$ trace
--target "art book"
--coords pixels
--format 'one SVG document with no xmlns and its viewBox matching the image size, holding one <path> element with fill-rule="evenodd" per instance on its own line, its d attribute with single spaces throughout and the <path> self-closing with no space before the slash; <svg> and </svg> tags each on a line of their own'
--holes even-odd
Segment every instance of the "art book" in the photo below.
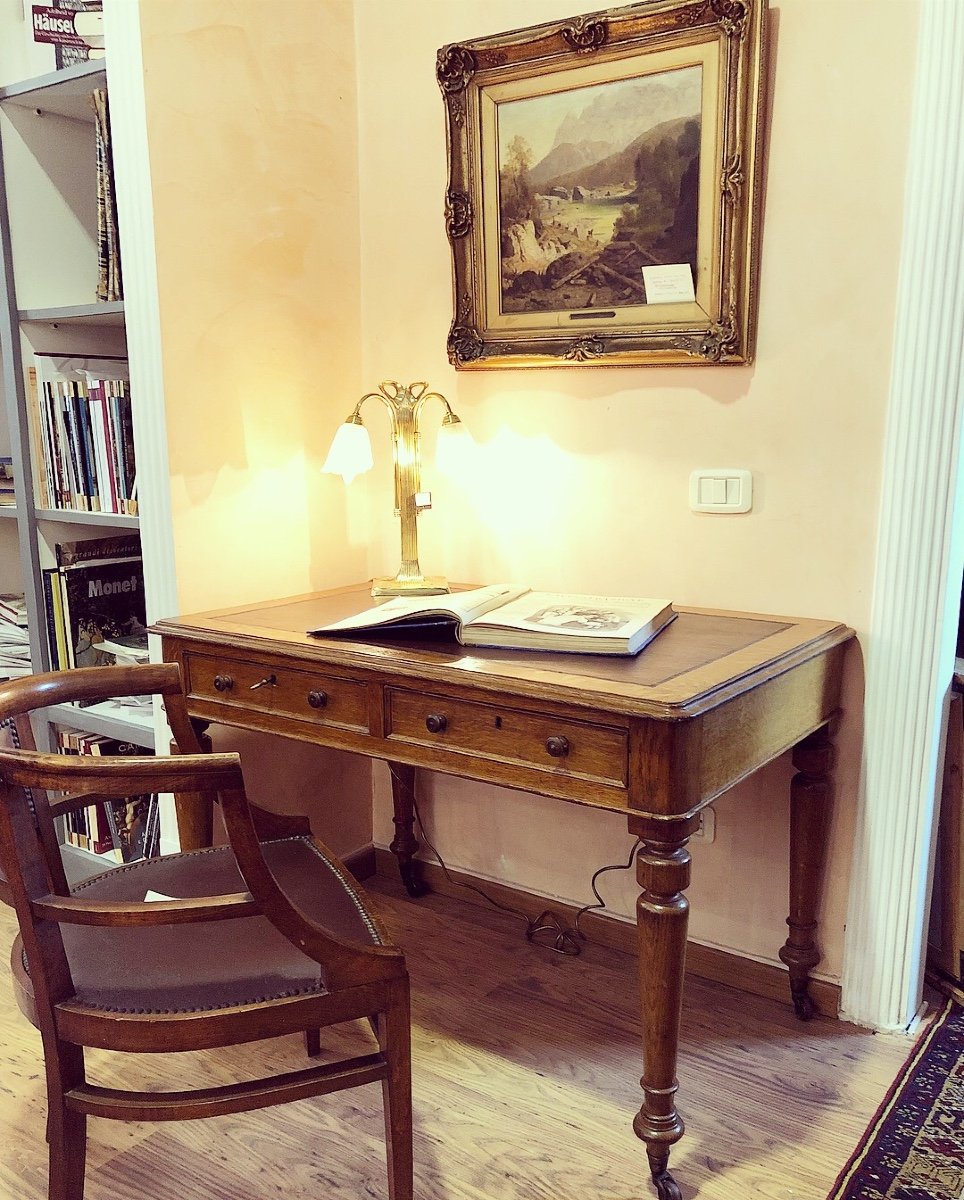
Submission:
<svg viewBox="0 0 964 1200">
<path fill-rule="evenodd" d="M 595 654 L 635 655 L 676 616 L 669 600 L 543 592 L 512 585 L 494 585 L 467 591 L 432 597 L 397 597 L 348 618 L 308 631 L 312 636 L 332 636 L 364 633 L 381 636 L 402 633 L 418 634 L 450 628 L 458 642 L 467 646 L 532 649 Z"/>
<path fill-rule="evenodd" d="M 142 560 L 138 535 L 125 535 L 58 544 L 56 548 L 63 629 L 67 661 L 60 666 L 79 667 L 113 662 L 113 656 L 104 655 L 98 648 L 101 642 L 147 634 Z"/>
</svg>

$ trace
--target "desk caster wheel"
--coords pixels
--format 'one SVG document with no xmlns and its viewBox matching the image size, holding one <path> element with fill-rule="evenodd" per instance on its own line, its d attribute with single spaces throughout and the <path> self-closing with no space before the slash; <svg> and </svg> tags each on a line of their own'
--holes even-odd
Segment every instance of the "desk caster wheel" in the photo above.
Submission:
<svg viewBox="0 0 964 1200">
<path fill-rule="evenodd" d="M 422 879 L 418 866 L 414 863 L 399 864 L 399 871 L 402 883 L 409 897 L 416 899 L 428 894 L 431 890 L 428 884 Z"/>
<path fill-rule="evenodd" d="M 679 1187 L 667 1169 L 652 1178 L 656 1189 L 658 1200 L 682 1200 L 682 1194 Z"/>
</svg>

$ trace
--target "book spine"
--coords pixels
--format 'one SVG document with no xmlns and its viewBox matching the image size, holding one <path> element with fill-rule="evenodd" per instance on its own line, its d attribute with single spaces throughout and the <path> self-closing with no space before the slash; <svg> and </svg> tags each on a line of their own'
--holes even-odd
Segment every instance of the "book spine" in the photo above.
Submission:
<svg viewBox="0 0 964 1200">
<path fill-rule="evenodd" d="M 93 833 L 93 840 L 91 848 L 94 853 L 116 860 L 113 842 L 107 821 L 105 801 L 91 806 L 88 811 L 89 819 Z"/>
<path fill-rule="evenodd" d="M 59 571 L 55 568 L 47 568 L 42 573 L 42 577 L 45 608 L 45 618 L 48 647 L 52 668 L 56 670 L 65 669 L 67 665 L 65 633 L 63 623 L 60 577 Z"/>
<path fill-rule="evenodd" d="M 43 385 L 44 393 L 44 422 L 45 438 L 49 460 L 49 475 L 51 490 L 52 508 L 64 508 L 64 487 L 57 431 L 55 392 L 51 384 L 45 381 Z"/>
<path fill-rule="evenodd" d="M 123 453 L 123 430 L 122 397 L 118 391 L 119 381 L 111 381 L 106 398 L 107 408 L 108 442 L 117 495 L 118 512 L 129 514 L 129 497 Z"/>
<path fill-rule="evenodd" d="M 111 414 L 111 397 L 108 383 L 102 383 L 102 389 L 100 397 L 100 419 L 104 433 L 104 454 L 105 464 L 109 477 L 112 500 L 112 511 L 122 514 L 126 511 L 122 502 L 121 493 L 121 487 L 119 482 Z"/>
<path fill-rule="evenodd" d="M 96 493 L 87 441 L 87 411 L 86 398 L 79 383 L 72 381 L 65 385 L 71 424 L 71 447 L 74 460 L 74 473 L 78 480 L 78 505 L 86 511 L 93 511 L 97 508 L 95 499 Z"/>
<path fill-rule="evenodd" d="M 127 512 L 131 515 L 137 515 L 136 463 L 135 455 L 132 405 L 128 385 L 123 381 L 117 381 L 116 385 L 121 421 L 120 449 L 123 462 L 124 484 Z"/>
<path fill-rule="evenodd" d="M 117 512 L 116 501 L 116 492 L 109 463 L 103 399 L 103 382 L 97 381 L 96 385 L 91 385 L 92 396 L 91 413 L 97 470 L 105 505 L 104 511 Z"/>
<path fill-rule="evenodd" d="M 116 862 L 125 862 L 125 857 L 124 853 L 125 841 L 121 828 L 118 823 L 116 806 L 118 802 L 105 803 L 105 812 L 112 844 L 112 855 Z"/>
<path fill-rule="evenodd" d="M 77 455 L 72 426 L 73 416 L 66 384 L 62 381 L 56 385 L 56 397 L 57 401 L 55 413 L 65 487 L 64 507 L 80 511 L 84 510 L 85 506 L 77 469 Z"/>
<path fill-rule="evenodd" d="M 145 821 L 143 848 L 144 858 L 150 858 L 157 857 L 159 853 L 160 833 L 159 817 L 160 813 L 159 798 L 158 794 L 151 794 L 147 799 L 147 814 Z"/>
<path fill-rule="evenodd" d="M 79 443 L 90 510 L 101 511 L 101 489 L 97 476 L 91 426 L 89 397 L 85 386 L 79 383 L 72 383 L 72 392 L 75 399 L 79 437 Z"/>
<path fill-rule="evenodd" d="M 100 801 L 88 807 L 87 818 L 90 829 L 91 843 L 90 849 L 97 854 L 118 862 L 122 860 L 115 846 L 108 814 L 110 806 L 107 801 Z M 80 753 L 89 756 L 100 756 L 101 745 L 110 740 L 102 735 L 86 734 L 81 738 Z"/>
<path fill-rule="evenodd" d="M 36 505 L 41 508 L 50 508 L 50 501 L 48 479 L 44 453 L 37 371 L 36 366 L 30 366 L 26 371 L 27 412 L 30 450 L 34 479 L 34 496 Z"/>
<path fill-rule="evenodd" d="M 60 595 L 61 617 L 61 624 L 63 629 L 65 646 L 62 668 L 73 668 L 77 666 L 75 651 L 75 643 L 67 584 L 63 569 L 57 569 L 57 586 Z"/>
</svg>

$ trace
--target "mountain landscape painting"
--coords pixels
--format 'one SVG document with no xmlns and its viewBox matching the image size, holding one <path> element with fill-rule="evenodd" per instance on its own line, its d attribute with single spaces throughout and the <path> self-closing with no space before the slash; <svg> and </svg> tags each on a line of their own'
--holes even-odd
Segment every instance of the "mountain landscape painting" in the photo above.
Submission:
<svg viewBox="0 0 964 1200">
<path fill-rule="evenodd" d="M 689 263 L 696 284 L 701 121 L 702 68 L 697 65 L 500 103 L 498 107 L 499 219 L 502 312 L 507 314 L 620 308 L 647 303 L 642 267 Z"/>
</svg>

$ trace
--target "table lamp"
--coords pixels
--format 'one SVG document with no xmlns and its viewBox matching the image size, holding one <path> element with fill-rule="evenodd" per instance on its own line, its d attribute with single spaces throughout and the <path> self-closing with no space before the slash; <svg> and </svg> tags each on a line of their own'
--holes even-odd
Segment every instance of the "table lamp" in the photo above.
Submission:
<svg viewBox="0 0 964 1200">
<path fill-rule="evenodd" d="M 341 475 L 346 484 L 373 466 L 370 437 L 359 412 L 367 400 L 376 399 L 383 403 L 390 413 L 393 448 L 395 492 L 395 513 L 401 520 L 401 566 L 394 578 L 375 578 L 372 589 L 372 596 L 423 595 L 443 594 L 450 590 L 443 576 L 423 576 L 418 560 L 417 539 L 417 514 L 431 506 L 431 493 L 420 489 L 420 418 L 425 404 L 431 400 L 438 400 L 445 409 L 438 437 L 439 457 L 444 456 L 446 442 L 469 436 L 465 427 L 441 393 L 427 391 L 427 382 L 416 382 L 406 386 L 393 381 L 382 381 L 376 391 L 363 395 L 349 416 L 336 432 L 323 467 L 322 472 Z"/>
</svg>

